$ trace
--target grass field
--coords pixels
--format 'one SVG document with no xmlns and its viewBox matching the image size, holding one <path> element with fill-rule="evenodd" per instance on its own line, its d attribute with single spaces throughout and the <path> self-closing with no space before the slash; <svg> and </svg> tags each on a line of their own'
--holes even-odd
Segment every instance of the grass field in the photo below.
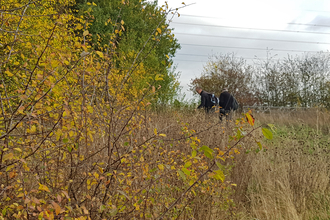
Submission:
<svg viewBox="0 0 330 220">
<path fill-rule="evenodd" d="M 318 220 L 330 218 L 330 180 L 329 176 L 330 162 L 330 136 L 329 113 L 323 110 L 259 113 L 252 111 L 255 121 L 254 127 L 248 124 L 244 115 L 236 113 L 231 123 L 220 123 L 216 113 L 207 117 L 202 112 L 182 111 L 166 112 L 146 111 L 136 117 L 142 118 L 126 126 L 120 117 L 113 125 L 111 132 L 103 134 L 95 133 L 82 141 L 79 148 L 71 149 L 61 139 L 51 138 L 53 145 L 46 146 L 27 161 L 26 167 L 18 165 L 7 172 L 1 173 L 0 183 L 2 195 L 0 199 L 0 219 L 33 219 L 48 214 L 50 219 L 68 219 L 227 219 L 246 220 L 259 219 L 280 220 L 295 219 Z M 265 138 L 259 126 L 271 128 L 268 124 L 276 125 L 271 140 Z M 139 123 L 139 129 L 124 131 L 120 128 L 134 127 Z M 118 134 L 109 146 L 107 136 Z M 209 149 L 212 155 L 204 153 L 202 149 Z M 20 152 L 14 152 L 9 155 L 20 155 Z"/>
<path fill-rule="evenodd" d="M 234 196 L 234 200 L 239 211 L 237 217 L 239 219 L 330 219 L 330 210 L 329 206 L 330 198 L 329 184 L 330 168 L 330 156 L 329 113 L 318 110 L 308 110 L 310 111 L 286 112 L 276 112 L 272 114 L 254 114 L 259 123 L 272 123 L 276 125 L 277 129 L 274 135 L 274 139 L 265 143 L 267 149 L 258 153 L 241 154 L 237 158 L 231 177 L 237 186 Z"/>
<path fill-rule="evenodd" d="M 256 122 L 256 126 L 263 124 L 274 124 L 276 128 L 273 140 L 266 140 L 259 131 L 254 132 L 253 137 L 245 140 L 239 154 L 232 160 L 226 160 L 229 171 L 227 178 L 237 185 L 228 196 L 233 202 L 232 206 L 219 214 L 215 206 L 211 210 L 200 211 L 199 215 L 209 219 L 284 219 L 316 219 L 330 219 L 330 126 L 329 121 L 330 115 L 327 111 L 315 109 L 311 110 L 285 112 L 259 113 L 253 112 Z M 229 137 L 233 131 L 234 123 L 230 123 L 227 127 L 224 123 L 200 134 L 201 142 L 213 148 L 225 149 Z M 189 126 L 201 131 L 211 124 L 217 122 L 217 116 L 212 117 L 208 120 L 204 120 L 203 115 L 185 114 L 184 120 L 189 121 Z M 254 138 L 261 140 L 264 146 L 264 150 L 256 152 L 256 146 Z M 241 114 L 236 113 L 235 119 Z M 213 215 L 206 213 L 218 213 Z"/>
</svg>

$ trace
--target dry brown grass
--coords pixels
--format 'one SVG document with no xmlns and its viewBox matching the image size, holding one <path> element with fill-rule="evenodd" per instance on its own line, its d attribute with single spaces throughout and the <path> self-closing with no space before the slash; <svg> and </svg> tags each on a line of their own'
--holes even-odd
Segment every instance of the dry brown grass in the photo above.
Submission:
<svg viewBox="0 0 330 220">
<path fill-rule="evenodd" d="M 232 180 L 238 184 L 234 199 L 239 208 L 240 212 L 237 218 L 242 219 L 330 219 L 329 201 L 330 191 L 330 184 L 329 180 L 330 172 L 330 149 L 329 145 L 330 141 L 328 120 L 330 116 L 327 112 L 317 110 L 315 111 L 291 112 L 287 113 L 277 112 L 270 114 L 255 114 L 256 118 L 263 122 L 272 123 L 276 124 L 278 128 L 277 132 L 273 141 L 268 141 L 267 144 L 268 149 L 257 154 L 252 153 L 246 154 L 241 154 L 237 159 L 236 165 L 231 176 Z"/>
<path fill-rule="evenodd" d="M 299 109 L 288 111 L 273 111 L 266 113 L 254 113 L 257 119 L 262 123 L 270 123 L 278 125 L 291 126 L 297 126 L 306 125 L 310 127 L 315 129 L 318 133 L 319 130 L 325 134 L 330 134 L 330 124 L 328 123 L 330 120 L 330 113 L 327 109 L 317 108 L 311 109 Z"/>
<path fill-rule="evenodd" d="M 330 213 L 330 138 L 329 134 L 330 128 L 329 122 L 330 114 L 325 110 L 315 109 L 311 110 L 284 112 L 280 111 L 268 113 L 252 113 L 259 123 L 271 123 L 276 125 L 277 130 L 272 141 L 263 142 L 267 149 L 258 153 L 252 152 L 245 154 L 245 150 L 255 146 L 255 142 L 251 138 L 244 143 L 241 154 L 236 156 L 234 161 L 227 160 L 227 164 L 234 164 L 228 179 L 237 184 L 235 192 L 229 196 L 236 204 L 236 209 L 231 209 L 236 215 L 207 215 L 209 211 L 202 209 L 198 219 L 202 219 L 208 216 L 208 219 L 277 219 L 295 219 L 299 220 L 312 219 L 330 219 Z M 233 124 L 227 127 L 223 124 L 200 134 L 202 143 L 211 147 L 225 148 L 229 137 L 232 133 Z M 183 120 L 189 121 L 189 126 L 198 130 L 204 130 L 209 123 L 194 114 L 189 115 L 185 114 Z M 258 139 L 262 139 L 261 132 L 257 132 L 253 135 Z M 216 122 L 217 118 L 215 116 L 211 121 Z M 216 210 L 211 210 L 216 213 Z"/>
<path fill-rule="evenodd" d="M 240 153 L 222 162 L 224 172 L 226 176 L 226 182 L 210 180 L 207 176 L 194 188 L 195 192 L 186 193 L 180 201 L 168 214 L 165 218 L 184 219 L 289 219 L 329 219 L 330 215 L 330 177 L 330 147 L 329 127 L 326 122 L 330 116 L 324 111 L 311 111 L 307 112 L 275 112 L 271 114 L 253 114 L 258 123 L 272 123 L 276 125 L 277 130 L 272 141 L 266 141 L 259 130 L 243 140 L 239 149 Z M 91 144 L 81 145 L 72 155 L 64 148 L 57 154 L 62 156 L 55 160 L 46 155 L 31 161 L 31 171 L 26 186 L 26 190 L 31 190 L 36 187 L 38 182 L 48 184 L 47 179 L 56 174 L 55 186 L 49 185 L 55 194 L 59 185 L 69 182 L 68 191 L 71 201 L 61 200 L 72 207 L 80 205 L 87 208 L 92 219 L 101 219 L 99 208 L 106 193 L 112 204 L 125 203 L 127 211 L 117 214 L 117 219 L 141 219 L 140 214 L 149 213 L 151 219 L 157 219 L 190 185 L 180 178 L 176 170 L 182 166 L 193 151 L 182 130 L 183 126 L 194 131 L 201 142 L 199 146 L 206 145 L 218 152 L 234 144 L 234 140 L 229 143 L 230 136 L 234 135 L 236 131 L 234 123 L 220 123 L 216 113 L 208 118 L 201 112 L 179 112 L 163 113 L 146 112 L 140 129 L 133 133 L 123 136 L 111 146 L 119 152 L 111 160 L 111 169 L 116 169 L 116 173 L 124 173 L 113 179 L 109 178 L 112 187 L 107 188 L 102 179 L 92 176 L 104 175 L 101 169 L 106 170 L 108 160 L 107 139 L 96 133 Z M 210 165 L 210 160 L 203 158 L 200 160 L 193 160 L 192 166 L 199 175 L 206 170 L 200 167 Z M 260 140 L 267 148 L 255 154 L 258 147 L 254 140 Z M 112 128 L 114 133 L 120 133 L 121 123 L 119 119 Z M 145 141 L 149 137 L 154 136 L 154 127 L 160 133 L 165 133 L 166 137 L 161 136 Z M 160 170 L 158 164 L 176 166 L 176 169 L 169 168 Z M 134 207 L 141 197 L 140 210 Z M 17 193 L 12 189 L 7 196 L 12 197 Z M 86 181 L 89 177 L 94 184 L 90 186 Z M 72 158 L 64 160 L 63 152 Z M 131 200 L 125 200 L 125 193 L 129 196 Z M 249 154 L 245 154 L 245 150 L 252 150 Z M 127 159 L 118 158 L 118 154 Z M 148 201 L 152 197 L 156 202 Z M 235 119 L 241 115 L 236 113 Z M 247 127 L 247 132 L 253 128 Z M 232 187 L 232 182 L 238 185 Z M 41 164 L 48 164 L 44 168 Z M 43 195 L 37 194 L 39 199 Z M 82 155 L 85 159 L 80 161 Z"/>
</svg>

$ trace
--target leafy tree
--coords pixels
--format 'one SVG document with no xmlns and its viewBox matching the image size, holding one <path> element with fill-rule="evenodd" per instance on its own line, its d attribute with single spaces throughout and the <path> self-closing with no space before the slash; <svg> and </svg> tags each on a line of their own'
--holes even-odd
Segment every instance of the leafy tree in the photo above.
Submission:
<svg viewBox="0 0 330 220">
<path fill-rule="evenodd" d="M 173 63 L 172 58 L 177 50 L 180 46 L 172 33 L 167 20 L 167 16 L 164 9 L 158 7 L 156 2 L 136 0 L 126 1 L 117 0 L 111 1 L 97 0 L 92 2 L 85 0 L 79 0 L 74 7 L 78 10 L 77 14 L 84 17 L 91 24 L 87 26 L 90 36 L 90 42 L 94 49 L 103 51 L 112 50 L 117 52 L 113 54 L 112 62 L 115 67 L 120 69 L 124 73 L 130 70 L 122 68 L 121 57 L 124 57 L 128 63 L 141 63 L 145 69 L 145 77 L 140 77 L 134 78 L 134 85 L 140 88 L 144 87 L 146 83 L 150 83 L 155 77 L 164 79 L 158 82 L 160 88 L 156 100 L 166 104 L 177 92 L 178 86 L 177 75 L 171 67 Z"/>
<path fill-rule="evenodd" d="M 259 64 L 255 69 L 256 78 L 259 85 L 260 97 L 263 103 L 264 104 L 272 106 L 310 107 L 317 106 L 321 106 L 328 107 L 329 93 L 328 94 L 327 83 L 330 78 L 330 70 L 329 65 L 330 55 L 323 53 L 317 53 L 319 54 L 310 55 L 306 54 L 302 56 L 289 56 L 282 60 L 275 61 L 271 60 Z"/>
<path fill-rule="evenodd" d="M 190 91 L 195 92 L 195 87 L 200 87 L 209 92 L 213 93 L 218 97 L 221 93 L 223 88 L 228 88 L 229 92 L 233 94 L 240 104 L 252 105 L 258 101 L 258 91 L 253 79 L 253 70 L 252 66 L 246 64 L 246 61 L 242 58 L 238 58 L 233 54 L 228 54 L 224 55 L 216 55 L 210 59 L 210 60 L 204 67 L 202 75 L 192 80 L 190 86 Z"/>
<path fill-rule="evenodd" d="M 1 4 L 0 9 L 3 25 L 0 34 L 1 51 L 0 65 L 0 219 L 79 219 L 83 220 L 96 219 L 162 219 L 199 216 L 199 208 L 214 195 L 214 199 L 208 203 L 212 206 L 219 208 L 219 203 L 223 203 L 220 211 L 229 209 L 233 202 L 228 199 L 232 184 L 225 180 L 228 170 L 220 161 L 232 158 L 238 151 L 238 145 L 248 138 L 243 127 L 247 127 L 247 122 L 243 119 L 237 121 L 236 132 L 224 146 L 227 150 L 213 149 L 201 144 L 196 131 L 188 128 L 188 124 L 175 117 L 178 127 L 174 137 L 166 137 L 165 130 L 172 130 L 174 126 L 167 126 L 168 117 L 158 127 L 152 123 L 152 115 L 147 112 L 150 102 L 160 90 L 158 84 L 166 78 L 161 75 L 150 76 L 147 65 L 142 62 L 138 65 L 135 61 L 136 54 L 128 51 L 119 53 L 118 50 L 94 49 L 92 43 L 92 36 L 87 29 L 89 22 L 74 16 L 70 9 L 74 2 L 63 0 L 57 1 L 31 0 L 9 0 L 7 4 Z M 148 82 L 149 84 L 136 84 L 136 80 Z M 251 116 L 247 115 L 250 125 L 254 126 Z M 115 26 L 121 26 L 123 22 L 119 21 Z M 114 37 L 109 45 L 115 45 Z M 259 128 L 255 126 L 250 133 Z M 234 145 L 232 140 L 238 140 Z"/>
</svg>

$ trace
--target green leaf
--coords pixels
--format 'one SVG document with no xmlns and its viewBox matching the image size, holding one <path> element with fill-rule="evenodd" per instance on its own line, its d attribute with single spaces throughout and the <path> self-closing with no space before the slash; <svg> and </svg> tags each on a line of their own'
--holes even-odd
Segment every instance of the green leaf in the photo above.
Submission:
<svg viewBox="0 0 330 220">
<path fill-rule="evenodd" d="M 216 165 L 220 168 L 218 169 L 223 169 L 223 166 L 220 162 L 216 162 Z"/>
<path fill-rule="evenodd" d="M 214 176 L 215 179 L 220 180 L 223 182 L 224 182 L 225 177 L 222 170 L 218 170 L 214 171 L 215 175 Z"/>
<path fill-rule="evenodd" d="M 125 142 L 124 145 L 125 146 L 129 146 L 129 142 Z"/>
<path fill-rule="evenodd" d="M 2 211 L 3 216 L 6 216 L 7 210 L 5 207 Z"/>
<path fill-rule="evenodd" d="M 199 150 L 199 151 L 203 151 L 205 156 L 211 159 L 213 159 L 213 150 L 208 147 L 205 145 L 203 145 Z"/>
<path fill-rule="evenodd" d="M 274 133 L 276 129 L 276 128 L 274 124 L 267 124 L 271 129 Z"/>
<path fill-rule="evenodd" d="M 186 177 L 184 173 L 180 170 L 177 171 L 183 180 L 186 180 Z"/>
<path fill-rule="evenodd" d="M 126 208 L 126 206 L 121 206 L 123 207 L 119 206 L 117 207 L 121 207 L 120 208 L 119 212 L 123 212 Z"/>
<path fill-rule="evenodd" d="M 244 137 L 244 135 L 242 135 L 242 131 L 239 129 L 237 129 L 237 132 L 236 137 L 238 140 Z"/>
<path fill-rule="evenodd" d="M 273 135 L 271 131 L 266 128 L 262 128 L 262 132 L 265 138 L 269 139 L 269 140 L 273 139 Z"/>
<path fill-rule="evenodd" d="M 189 161 L 185 163 L 184 167 L 187 168 L 191 166 L 193 164 L 191 163 L 193 162 Z"/>
<path fill-rule="evenodd" d="M 259 147 L 261 151 L 262 149 L 263 148 L 261 143 L 259 142 L 257 142 L 257 143 Z"/>
<path fill-rule="evenodd" d="M 156 168 L 154 168 L 148 171 L 151 173 L 153 172 L 158 169 Z"/>
<path fill-rule="evenodd" d="M 190 157 L 195 158 L 197 154 L 197 151 L 195 150 L 193 150 L 192 155 L 192 156 Z"/>
<path fill-rule="evenodd" d="M 186 168 L 182 168 L 182 171 L 188 176 L 190 176 L 190 171 Z"/>
<path fill-rule="evenodd" d="M 65 138 L 61 141 L 63 141 L 63 143 L 68 143 L 68 138 Z"/>
</svg>

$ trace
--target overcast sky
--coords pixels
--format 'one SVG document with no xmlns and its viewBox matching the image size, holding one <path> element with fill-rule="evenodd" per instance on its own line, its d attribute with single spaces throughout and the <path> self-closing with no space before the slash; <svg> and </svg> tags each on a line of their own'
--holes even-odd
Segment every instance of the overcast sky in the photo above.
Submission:
<svg viewBox="0 0 330 220">
<path fill-rule="evenodd" d="M 177 71 L 181 72 L 180 83 L 183 88 L 182 92 L 186 93 L 187 98 L 191 98 L 192 94 L 188 89 L 188 85 L 192 79 L 201 75 L 203 68 L 209 57 L 215 54 L 235 53 L 237 57 L 247 58 L 247 62 L 253 62 L 253 58 L 263 59 L 267 59 L 267 47 L 270 51 L 268 57 L 274 56 L 277 58 L 282 58 L 291 55 L 297 55 L 301 54 L 305 51 L 312 53 L 319 51 L 330 51 L 330 0 L 218 0 L 185 0 L 185 4 L 189 6 L 179 10 L 181 17 L 175 17 L 170 25 L 174 29 L 174 33 L 182 48 L 177 52 L 174 62 L 177 67 Z M 167 0 L 168 4 L 170 8 L 182 7 L 182 1 L 176 0 Z M 158 0 L 160 6 L 164 4 L 165 0 Z"/>
</svg>

